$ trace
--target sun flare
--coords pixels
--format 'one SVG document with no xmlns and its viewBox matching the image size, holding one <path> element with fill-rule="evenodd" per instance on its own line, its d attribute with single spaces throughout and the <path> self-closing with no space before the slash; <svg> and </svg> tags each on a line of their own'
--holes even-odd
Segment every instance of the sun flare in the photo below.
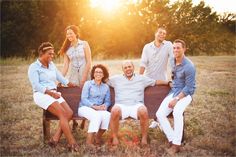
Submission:
<svg viewBox="0 0 236 157">
<path fill-rule="evenodd" d="M 121 5 L 120 0 L 90 0 L 90 4 L 92 8 L 99 8 L 105 11 L 108 11 L 109 12 L 117 9 Z"/>
</svg>

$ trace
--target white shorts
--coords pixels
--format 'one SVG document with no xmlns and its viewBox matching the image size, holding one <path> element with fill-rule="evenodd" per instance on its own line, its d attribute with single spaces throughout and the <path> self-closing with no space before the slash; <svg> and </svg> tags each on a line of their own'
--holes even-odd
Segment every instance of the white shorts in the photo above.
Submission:
<svg viewBox="0 0 236 157">
<path fill-rule="evenodd" d="M 122 119 L 124 119 L 130 117 L 136 119 L 138 119 L 137 112 L 138 112 L 138 108 L 142 106 L 146 106 L 145 105 L 141 103 L 137 103 L 139 104 L 132 105 L 118 104 L 113 105 L 116 106 L 120 107 L 121 111 Z"/>
<path fill-rule="evenodd" d="M 62 98 L 64 97 L 60 97 L 59 99 L 56 99 L 52 97 L 47 94 L 46 94 L 39 92 L 35 92 L 33 95 L 34 101 L 38 106 L 46 110 L 47 110 L 47 109 L 52 103 L 56 102 L 56 101 L 60 103 L 64 102 L 66 101 Z"/>
</svg>

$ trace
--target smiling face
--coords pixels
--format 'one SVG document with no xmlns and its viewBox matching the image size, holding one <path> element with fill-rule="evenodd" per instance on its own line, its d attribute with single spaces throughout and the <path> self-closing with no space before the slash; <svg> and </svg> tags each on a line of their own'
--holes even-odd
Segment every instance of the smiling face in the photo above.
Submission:
<svg viewBox="0 0 236 157">
<path fill-rule="evenodd" d="M 176 58 L 182 58 L 186 49 L 187 48 L 183 47 L 182 43 L 178 42 L 174 42 L 173 46 L 174 56 Z"/>
<path fill-rule="evenodd" d="M 66 34 L 66 38 L 71 42 L 75 41 L 77 39 L 76 36 L 75 32 L 71 29 L 67 29 Z"/>
<path fill-rule="evenodd" d="M 45 50 L 47 51 L 43 53 L 40 57 L 40 59 L 46 63 L 48 63 L 52 61 L 54 56 L 54 49 L 48 49 L 50 50 Z"/>
<path fill-rule="evenodd" d="M 123 63 L 122 68 L 123 71 L 125 76 L 128 78 L 131 78 L 133 76 L 134 72 L 134 66 L 131 61 L 127 61 Z"/>
<path fill-rule="evenodd" d="M 103 70 L 100 68 L 96 68 L 94 72 L 94 77 L 95 81 L 102 81 L 103 76 L 104 78 Z"/>
<path fill-rule="evenodd" d="M 166 30 L 162 28 L 159 28 L 155 34 L 155 40 L 160 41 L 158 42 L 163 42 L 161 41 L 165 40 L 166 34 Z"/>
</svg>

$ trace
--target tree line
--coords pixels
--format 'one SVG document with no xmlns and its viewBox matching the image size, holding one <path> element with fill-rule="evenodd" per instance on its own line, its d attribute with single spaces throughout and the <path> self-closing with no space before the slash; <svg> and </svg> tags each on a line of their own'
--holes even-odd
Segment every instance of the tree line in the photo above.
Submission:
<svg viewBox="0 0 236 157">
<path fill-rule="evenodd" d="M 79 26 L 80 30 L 80 39 L 89 41 L 92 51 L 92 56 L 97 58 L 132 57 L 140 57 L 144 45 L 153 40 L 155 31 L 158 26 L 163 26 L 167 28 L 167 40 L 174 41 L 177 37 L 185 40 L 188 46 L 187 55 L 234 55 L 236 48 L 235 41 L 236 37 L 235 30 L 236 15 L 232 13 L 228 13 L 223 15 L 219 15 L 215 12 L 202 1 L 198 5 L 194 6 L 191 0 L 178 1 L 172 4 L 169 3 L 169 0 L 143 0 L 138 3 L 124 3 L 118 10 L 109 12 L 102 11 L 100 8 L 91 8 L 89 0 L 30 0 L 32 1 L 24 0 L 15 1 L 5 0 L 1 0 L 1 58 L 16 56 L 27 57 L 33 57 L 37 56 L 37 48 L 40 43 L 44 41 L 51 41 L 54 45 L 57 52 L 65 38 L 65 27 L 72 24 Z"/>
</svg>

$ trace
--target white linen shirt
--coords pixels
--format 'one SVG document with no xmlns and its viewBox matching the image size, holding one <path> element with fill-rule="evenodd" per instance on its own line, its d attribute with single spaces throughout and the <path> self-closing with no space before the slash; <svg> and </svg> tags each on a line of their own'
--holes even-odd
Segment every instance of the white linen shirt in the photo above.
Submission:
<svg viewBox="0 0 236 157">
<path fill-rule="evenodd" d="M 159 48 L 156 45 L 155 47 L 154 41 L 151 42 L 145 45 L 143 49 L 141 58 L 141 62 L 140 66 L 145 67 L 145 70 L 144 75 L 151 78 L 155 80 L 167 80 L 167 71 L 168 59 L 169 61 L 172 57 L 173 59 L 173 46 L 171 42 L 169 41 L 164 40 Z"/>
<path fill-rule="evenodd" d="M 156 81 L 143 75 L 140 75 L 134 74 L 132 78 L 129 81 L 126 76 L 122 75 L 116 75 L 110 78 L 107 83 L 114 88 L 115 92 L 115 102 L 116 104 L 135 105 L 139 103 L 144 103 L 144 89 L 148 86 L 154 86 Z"/>
</svg>

